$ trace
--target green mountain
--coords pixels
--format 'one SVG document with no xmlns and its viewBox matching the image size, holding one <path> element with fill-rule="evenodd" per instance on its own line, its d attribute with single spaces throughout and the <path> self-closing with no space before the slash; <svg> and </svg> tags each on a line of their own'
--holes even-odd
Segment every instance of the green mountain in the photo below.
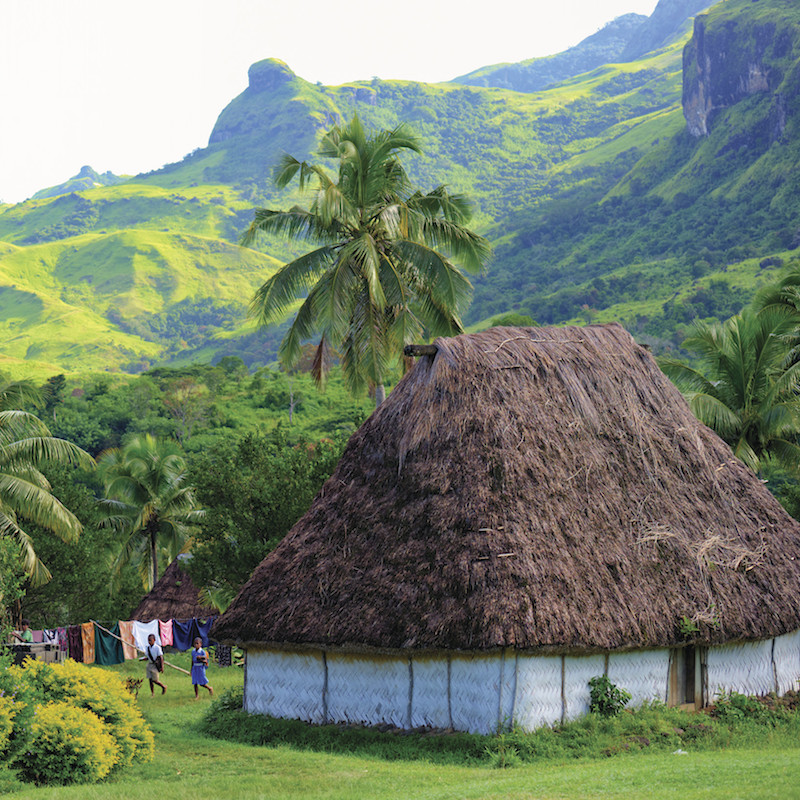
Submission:
<svg viewBox="0 0 800 800">
<path fill-rule="evenodd" d="M 523 92 L 535 92 L 607 64 L 618 62 L 630 62 L 666 46 L 690 31 L 691 17 L 714 4 L 709 0 L 660 0 L 650 17 L 637 14 L 626 14 L 615 19 L 577 45 L 552 56 L 536 58 L 513 64 L 501 64 L 484 67 L 455 79 L 455 83 L 477 86 L 505 88 Z"/>
<path fill-rule="evenodd" d="M 126 181 L 126 176 L 118 176 L 109 171 L 102 173 L 98 173 L 87 165 L 82 167 L 78 174 L 69 179 L 65 182 L 39 191 L 32 195 L 34 199 L 53 197 L 70 192 L 85 190 L 103 186 L 112 186 Z"/>
<path fill-rule="evenodd" d="M 488 275 L 477 289 L 474 313 L 486 316 L 515 298 L 512 305 L 546 323 L 584 315 L 623 321 L 635 334 L 674 340 L 676 329 L 698 316 L 725 316 L 738 310 L 765 277 L 762 270 L 787 262 L 800 241 L 800 179 L 794 167 L 800 157 L 800 61 L 800 10 L 790 0 L 729 0 L 696 19 L 693 34 L 683 53 L 682 110 L 669 115 L 669 129 L 619 177 L 584 167 L 585 158 L 576 158 L 547 203 L 528 203 L 497 225 L 497 258 L 505 268 Z"/>
<path fill-rule="evenodd" d="M 368 125 L 388 127 L 407 121 L 423 140 L 425 152 L 406 163 L 413 180 L 424 190 L 443 182 L 474 197 L 477 226 L 495 242 L 495 259 L 488 272 L 478 278 L 468 324 L 511 310 L 548 322 L 577 319 L 620 319 L 639 335 L 663 346 L 678 344 L 683 326 L 694 317 L 733 313 L 798 242 L 796 164 L 800 13 L 789 0 L 727 0 L 696 19 L 694 30 L 631 61 L 601 65 L 542 91 L 524 92 L 492 87 L 372 80 L 331 87 L 307 83 L 281 62 L 269 58 L 250 67 L 248 87 L 221 112 L 207 145 L 177 163 L 113 186 L 97 187 L 0 207 L 0 327 L 6 335 L 5 368 L 46 371 L 106 368 L 137 371 L 150 365 L 241 354 L 250 365 L 271 361 L 281 330 L 255 332 L 244 316 L 253 288 L 299 249 L 282 241 L 267 241 L 261 254 L 235 245 L 255 206 L 288 207 L 299 197 L 272 187 L 270 170 L 281 150 L 304 158 L 313 152 L 319 132 L 356 111 Z M 662 0 L 656 10 L 665 18 L 681 9 L 684 0 Z"/>
</svg>

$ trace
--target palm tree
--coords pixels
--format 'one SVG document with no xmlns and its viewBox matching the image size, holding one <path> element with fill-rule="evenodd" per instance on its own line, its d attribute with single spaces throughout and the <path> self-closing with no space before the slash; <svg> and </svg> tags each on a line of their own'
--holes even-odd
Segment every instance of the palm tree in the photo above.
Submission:
<svg viewBox="0 0 800 800">
<path fill-rule="evenodd" d="M 792 361 L 792 342 L 797 326 L 797 315 L 773 306 L 759 311 L 747 309 L 723 323 L 699 323 L 694 333 L 684 341 L 683 346 L 698 353 L 706 368 L 706 374 L 672 359 L 660 359 L 660 366 L 684 393 L 694 414 L 730 444 L 736 456 L 756 473 L 770 459 L 796 474 L 800 465 L 800 448 L 795 441 L 800 429 L 800 363 Z"/>
<path fill-rule="evenodd" d="M 319 384 L 324 382 L 331 346 L 339 351 L 346 381 L 353 392 L 359 392 L 367 381 L 376 386 L 376 406 L 382 401 L 390 360 L 401 356 L 403 345 L 420 336 L 424 330 L 433 335 L 451 335 L 462 331 L 460 315 L 471 295 L 471 283 L 449 258 L 453 258 L 469 271 L 479 271 L 489 258 L 488 241 L 466 228 L 471 208 L 463 196 L 450 194 L 443 185 L 426 194 L 412 190 L 398 153 L 421 151 L 418 143 L 405 127 L 367 133 L 356 115 L 347 125 L 335 126 L 322 138 L 319 155 L 338 160 L 338 177 L 334 181 L 323 167 L 285 155 L 277 167 L 275 181 L 283 189 L 298 175 L 301 191 L 311 180 L 317 184 L 310 210 L 295 206 L 288 211 L 258 209 L 241 243 L 249 246 L 262 234 L 281 234 L 319 246 L 285 265 L 260 287 L 251 302 L 251 311 L 264 326 L 282 319 L 294 301 L 308 292 L 281 344 L 279 357 L 290 368 L 301 356 L 303 341 L 319 335 L 313 373 Z"/>
<path fill-rule="evenodd" d="M 82 530 L 81 522 L 51 493 L 51 486 L 42 471 L 48 463 L 74 464 L 86 468 L 93 468 L 94 462 L 90 455 L 70 442 L 53 437 L 45 424 L 32 413 L 18 409 L 18 405 L 40 403 L 41 394 L 28 381 L 10 382 L 3 380 L 0 386 L 0 537 L 12 539 L 18 545 L 23 568 L 32 585 L 39 585 L 48 581 L 52 577 L 48 569 L 37 557 L 32 539 L 22 526 L 23 519 L 50 530 L 65 541 L 75 541 Z"/>
<path fill-rule="evenodd" d="M 98 458 L 98 470 L 105 486 L 105 499 L 101 501 L 105 512 L 105 523 L 121 531 L 126 536 L 117 560 L 117 571 L 130 562 L 138 563 L 144 587 L 150 590 L 158 579 L 158 549 L 165 549 L 170 560 L 176 557 L 184 545 L 193 526 L 203 518 L 203 511 L 198 509 L 193 487 L 187 484 L 186 464 L 179 445 L 174 441 L 157 439 L 149 434 L 135 436 L 124 447 L 107 450 Z"/>
</svg>

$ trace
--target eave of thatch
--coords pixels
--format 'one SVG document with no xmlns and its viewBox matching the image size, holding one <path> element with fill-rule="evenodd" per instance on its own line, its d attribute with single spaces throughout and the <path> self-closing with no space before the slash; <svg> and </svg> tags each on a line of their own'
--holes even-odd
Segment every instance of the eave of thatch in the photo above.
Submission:
<svg viewBox="0 0 800 800">
<path fill-rule="evenodd" d="M 130 619 L 146 622 L 155 620 L 207 618 L 218 613 L 213 607 L 203 606 L 199 599 L 199 591 L 190 578 L 180 567 L 179 560 L 175 559 L 169 565 L 162 576 L 133 612 Z"/>
<path fill-rule="evenodd" d="M 683 642 L 679 627 L 684 617 L 697 623 L 696 641 L 710 643 L 766 638 L 800 628 L 800 527 L 714 433 L 699 423 L 650 355 L 618 325 L 561 328 L 499 329 L 437 341 L 438 354 L 420 359 L 383 404 L 353 436 L 333 476 L 283 542 L 261 563 L 213 631 L 216 638 L 233 642 L 387 651 L 491 650 L 505 646 L 553 653 L 669 646 Z"/>
</svg>

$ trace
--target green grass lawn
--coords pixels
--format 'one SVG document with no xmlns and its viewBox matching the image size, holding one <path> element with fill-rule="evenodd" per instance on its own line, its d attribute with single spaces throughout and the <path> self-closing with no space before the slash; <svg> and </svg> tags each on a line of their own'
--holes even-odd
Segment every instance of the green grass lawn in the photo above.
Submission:
<svg viewBox="0 0 800 800">
<path fill-rule="evenodd" d="M 501 770 L 484 767 L 458 767 L 301 751 L 286 747 L 255 747 L 219 741 L 199 735 L 195 726 L 210 704 L 207 692 L 195 703 L 189 677 L 166 668 L 167 695 L 151 698 L 146 686 L 139 694 L 139 703 L 156 735 L 156 758 L 148 764 L 136 765 L 100 785 L 59 788 L 29 788 L 0 773 L 0 792 L 11 792 L 15 798 L 125 798 L 131 800 L 210 798 L 414 798 L 443 800 L 447 798 L 497 798 L 546 800 L 570 798 L 800 798 L 800 750 L 783 746 L 767 749 L 716 751 L 683 755 L 638 753 L 599 760 L 542 763 Z M 235 668 L 221 669 L 211 666 L 208 677 L 218 694 L 242 681 L 242 670 Z M 124 675 L 144 675 L 143 665 L 130 663 L 112 669 Z M 189 664 L 187 655 L 170 656 L 168 660 L 184 668 Z"/>
</svg>

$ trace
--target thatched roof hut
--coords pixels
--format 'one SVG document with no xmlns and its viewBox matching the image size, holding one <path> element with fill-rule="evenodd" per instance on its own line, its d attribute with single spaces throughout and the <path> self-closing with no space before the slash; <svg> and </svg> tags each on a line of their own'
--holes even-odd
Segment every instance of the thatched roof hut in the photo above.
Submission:
<svg viewBox="0 0 800 800">
<path fill-rule="evenodd" d="M 504 652 L 571 655 L 693 646 L 771 639 L 800 629 L 800 530 L 756 476 L 732 456 L 730 448 L 692 415 L 679 392 L 661 372 L 650 354 L 616 324 L 578 328 L 501 328 L 436 341 L 437 354 L 421 358 L 384 403 L 353 436 L 337 468 L 302 519 L 257 569 L 214 629 L 215 637 L 249 647 L 389 655 Z"/>
<path fill-rule="evenodd" d="M 217 615 L 218 611 L 212 607 L 202 605 L 199 596 L 199 591 L 187 573 L 180 568 L 180 556 L 171 562 L 160 579 L 143 599 L 131 615 L 131 619 L 146 622 L 157 620 L 205 618 Z"/>
</svg>

